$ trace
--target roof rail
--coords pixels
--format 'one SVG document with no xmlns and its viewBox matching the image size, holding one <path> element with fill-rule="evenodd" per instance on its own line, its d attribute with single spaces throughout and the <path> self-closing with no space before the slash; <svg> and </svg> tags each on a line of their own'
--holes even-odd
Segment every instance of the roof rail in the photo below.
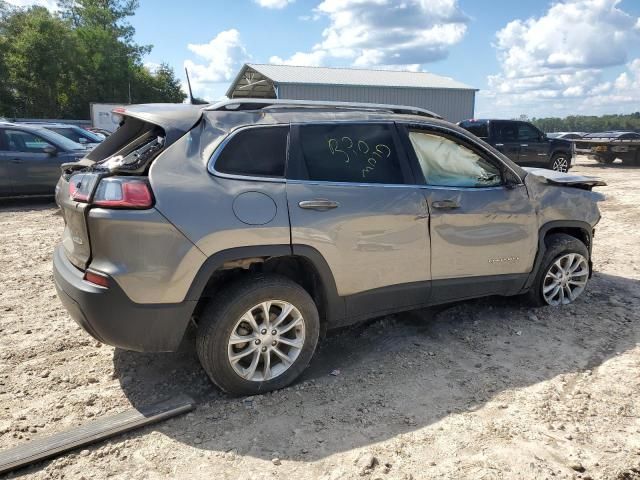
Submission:
<svg viewBox="0 0 640 480">
<path fill-rule="evenodd" d="M 231 110 L 269 110 L 293 108 L 327 108 L 351 110 L 359 110 L 389 112 L 397 114 L 404 114 L 417 115 L 431 118 L 442 119 L 440 115 L 425 109 L 409 106 L 351 102 L 323 101 L 297 100 L 267 99 L 235 98 L 221 101 L 204 108 L 204 110 L 210 111 Z"/>
</svg>

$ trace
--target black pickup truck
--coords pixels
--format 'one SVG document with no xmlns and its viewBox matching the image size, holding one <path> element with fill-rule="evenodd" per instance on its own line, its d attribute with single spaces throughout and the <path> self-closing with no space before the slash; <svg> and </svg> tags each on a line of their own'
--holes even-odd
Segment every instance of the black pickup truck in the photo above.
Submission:
<svg viewBox="0 0 640 480">
<path fill-rule="evenodd" d="M 460 127 L 464 128 L 491 145 L 515 162 L 522 165 L 541 167 L 567 173 L 572 164 L 572 142 L 567 140 L 550 138 L 528 122 L 512 120 L 475 119 L 467 120 L 457 123 Z"/>
</svg>

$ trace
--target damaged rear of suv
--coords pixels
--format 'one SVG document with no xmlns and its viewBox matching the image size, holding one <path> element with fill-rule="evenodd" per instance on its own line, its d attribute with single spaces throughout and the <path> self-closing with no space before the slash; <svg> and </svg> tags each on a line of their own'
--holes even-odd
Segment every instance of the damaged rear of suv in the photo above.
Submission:
<svg viewBox="0 0 640 480">
<path fill-rule="evenodd" d="M 177 348 L 191 319 L 196 326 L 196 348 L 205 371 L 220 388 L 235 394 L 252 394 L 284 387 L 297 378 L 310 361 L 321 331 L 380 315 L 486 295 L 526 295 L 537 305 L 562 305 L 574 301 L 583 291 L 591 274 L 591 251 L 594 228 L 600 217 L 596 203 L 604 197 L 591 189 L 603 183 L 595 179 L 545 170 L 521 168 L 480 139 L 424 110 L 397 106 L 238 99 L 207 106 L 175 105 L 143 105 L 124 108 L 122 126 L 81 162 L 64 166 L 56 197 L 66 223 L 63 240 L 54 253 L 54 276 L 59 296 L 73 318 L 96 339 L 111 345 L 137 351 L 171 351 Z"/>
</svg>

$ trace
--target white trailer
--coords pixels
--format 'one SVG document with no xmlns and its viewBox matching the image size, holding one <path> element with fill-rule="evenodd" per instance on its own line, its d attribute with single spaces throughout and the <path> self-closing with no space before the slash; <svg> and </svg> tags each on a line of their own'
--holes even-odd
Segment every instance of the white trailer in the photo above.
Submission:
<svg viewBox="0 0 640 480">
<path fill-rule="evenodd" d="M 91 103 L 90 108 L 92 127 L 106 130 L 113 133 L 119 126 L 119 119 L 112 114 L 113 110 L 119 107 L 125 107 L 125 104 L 105 103 Z"/>
</svg>

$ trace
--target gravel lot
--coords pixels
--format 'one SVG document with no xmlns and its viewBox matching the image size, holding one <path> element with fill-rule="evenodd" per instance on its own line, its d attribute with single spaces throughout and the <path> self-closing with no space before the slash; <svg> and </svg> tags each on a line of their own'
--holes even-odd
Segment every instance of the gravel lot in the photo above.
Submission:
<svg viewBox="0 0 640 480">
<path fill-rule="evenodd" d="M 248 399 L 229 398 L 210 385 L 198 363 L 190 336 L 176 354 L 141 354 L 122 351 L 97 343 L 75 325 L 57 300 L 51 273 L 51 254 L 64 225 L 52 202 L 13 202 L 0 204 L 0 449 L 16 446 L 41 434 L 47 435 L 134 405 L 147 405 L 184 391 L 199 402 L 196 411 L 188 414 L 13 473 L 10 478 L 118 478 L 311 479 L 532 478 L 640 479 L 640 229 L 640 170 L 616 164 L 604 168 L 582 158 L 574 172 L 604 177 L 609 186 L 600 189 L 608 198 L 601 206 L 603 219 L 597 229 L 594 252 L 595 274 L 585 295 L 574 305 L 563 308 L 528 309 L 516 298 L 492 298 L 462 303 L 439 310 L 396 315 L 328 335 L 303 380 L 287 390 Z"/>
</svg>

